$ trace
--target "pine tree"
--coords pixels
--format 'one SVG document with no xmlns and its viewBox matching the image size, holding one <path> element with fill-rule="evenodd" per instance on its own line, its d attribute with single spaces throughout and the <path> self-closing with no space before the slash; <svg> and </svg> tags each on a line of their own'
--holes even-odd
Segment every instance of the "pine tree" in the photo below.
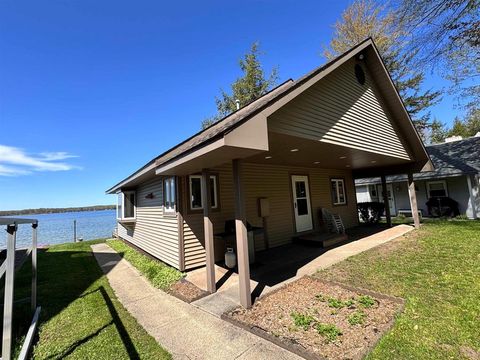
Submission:
<svg viewBox="0 0 480 360">
<path fill-rule="evenodd" d="M 267 79 L 259 58 L 260 52 L 258 43 L 253 43 L 249 52 L 238 62 L 243 75 L 233 82 L 231 86 L 231 94 L 221 90 L 220 96 L 215 99 L 217 110 L 217 115 L 202 121 L 202 128 L 206 128 L 233 112 L 237 110 L 237 101 L 239 102 L 240 108 L 257 99 L 266 93 L 276 84 L 278 77 L 276 68 L 273 69 Z"/>
<path fill-rule="evenodd" d="M 446 128 L 445 124 L 438 120 L 439 119 L 434 119 L 431 124 L 430 129 L 430 143 L 435 144 L 444 142 L 447 135 L 448 130 Z"/>
<path fill-rule="evenodd" d="M 342 14 L 341 19 L 334 24 L 334 36 L 324 54 L 329 60 L 369 37 L 372 37 L 399 92 L 420 134 L 425 136 L 430 116 L 427 109 L 439 100 L 440 92 L 429 90 L 421 90 L 425 75 L 411 66 L 412 60 L 416 54 L 416 49 L 407 53 L 405 40 L 406 33 L 401 24 L 396 21 L 396 13 L 384 5 L 377 4 L 374 0 L 355 0 Z"/>
</svg>

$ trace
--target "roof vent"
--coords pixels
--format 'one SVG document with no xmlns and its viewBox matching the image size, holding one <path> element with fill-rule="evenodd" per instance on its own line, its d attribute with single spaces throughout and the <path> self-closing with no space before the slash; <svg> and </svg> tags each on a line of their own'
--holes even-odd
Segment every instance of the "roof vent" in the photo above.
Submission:
<svg viewBox="0 0 480 360">
<path fill-rule="evenodd" d="M 236 105 L 236 109 L 239 110 L 240 108 L 240 100 L 238 99 L 235 100 Z"/>
<path fill-rule="evenodd" d="M 445 139 L 445 143 L 453 142 L 458 141 L 463 139 L 462 136 L 450 136 L 452 137 L 448 137 Z"/>
<path fill-rule="evenodd" d="M 480 137 L 480 131 L 476 133 L 474 137 Z"/>
</svg>

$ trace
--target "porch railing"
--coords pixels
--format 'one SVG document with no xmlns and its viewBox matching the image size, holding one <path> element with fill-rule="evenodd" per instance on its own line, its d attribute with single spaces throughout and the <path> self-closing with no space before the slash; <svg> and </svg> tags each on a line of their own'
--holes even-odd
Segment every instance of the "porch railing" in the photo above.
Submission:
<svg viewBox="0 0 480 360">
<path fill-rule="evenodd" d="M 34 219 L 10 218 L 0 218 L 0 226 L 6 226 L 7 238 L 6 259 L 0 266 L 0 280 L 5 274 L 4 299 L 3 328 L 1 360 L 12 360 L 12 327 L 14 294 L 14 284 L 15 272 L 24 263 L 22 262 L 15 270 L 16 256 L 16 238 L 18 226 L 24 224 L 30 224 L 32 227 L 32 246 L 28 248 L 26 256 L 31 255 L 32 266 L 31 289 L 31 308 L 33 316 L 32 320 L 21 349 L 18 359 L 22 360 L 26 359 L 37 327 L 41 307 L 37 305 L 37 234 L 38 220 Z"/>
</svg>

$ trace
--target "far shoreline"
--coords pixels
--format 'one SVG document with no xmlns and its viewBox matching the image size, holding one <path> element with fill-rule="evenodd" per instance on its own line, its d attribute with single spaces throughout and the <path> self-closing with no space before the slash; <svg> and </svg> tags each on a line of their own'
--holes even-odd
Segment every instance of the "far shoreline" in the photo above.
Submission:
<svg viewBox="0 0 480 360">
<path fill-rule="evenodd" d="M 75 207 L 61 208 L 40 208 L 34 209 L 12 210 L 8 210 L 0 211 L 0 216 L 36 215 L 43 214 L 63 213 L 74 212 L 102 211 L 109 210 L 115 210 L 117 206 L 113 205 L 96 205 L 92 206 Z"/>
</svg>

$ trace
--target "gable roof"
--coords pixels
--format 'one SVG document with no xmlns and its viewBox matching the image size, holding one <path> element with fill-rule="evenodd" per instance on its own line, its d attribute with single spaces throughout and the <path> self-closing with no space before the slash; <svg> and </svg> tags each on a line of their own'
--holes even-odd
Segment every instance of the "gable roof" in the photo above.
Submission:
<svg viewBox="0 0 480 360">
<path fill-rule="evenodd" d="M 426 149 L 434 165 L 435 170 L 414 174 L 414 179 L 417 180 L 439 178 L 480 173 L 480 136 L 478 136 L 456 141 L 426 146 Z M 367 178 L 354 180 L 356 185 L 362 185 L 380 183 L 380 178 Z M 404 175 L 386 176 L 387 182 L 393 182 L 406 181 L 407 177 Z"/>
<path fill-rule="evenodd" d="M 141 168 L 105 192 L 109 193 L 113 193 L 117 191 L 122 187 L 130 184 L 130 182 L 141 176 L 144 177 L 148 174 L 152 174 L 156 166 L 162 165 L 175 159 L 198 148 L 208 144 L 221 137 L 250 119 L 273 104 L 278 103 L 289 94 L 294 93 L 310 81 L 328 70 L 345 58 L 351 58 L 369 46 L 371 46 L 380 60 L 381 64 L 387 76 L 389 85 L 394 89 L 395 96 L 399 101 L 403 118 L 411 125 L 410 133 L 418 140 L 420 147 L 416 146 L 421 152 L 426 153 L 424 147 L 394 84 L 385 68 L 383 63 L 372 39 L 368 38 L 358 44 L 339 56 L 301 77 L 295 81 L 291 79 L 286 81 L 254 101 L 229 115 L 212 125 L 202 130 L 153 159 Z"/>
</svg>

